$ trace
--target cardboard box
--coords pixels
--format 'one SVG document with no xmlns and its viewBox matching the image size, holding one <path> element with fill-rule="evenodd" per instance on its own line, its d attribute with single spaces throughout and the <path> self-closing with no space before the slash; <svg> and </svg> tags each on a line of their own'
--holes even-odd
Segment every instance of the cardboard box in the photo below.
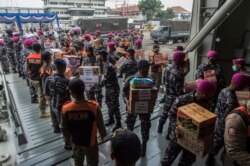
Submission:
<svg viewBox="0 0 250 166">
<path fill-rule="evenodd" d="M 215 82 L 217 82 L 217 80 L 215 70 L 206 70 L 208 71 L 204 71 L 204 79 Z"/>
<path fill-rule="evenodd" d="M 127 104 L 127 109 L 130 114 L 143 114 L 152 113 L 154 109 L 155 103 L 155 101 L 141 101 L 129 100 L 129 102 Z"/>
<path fill-rule="evenodd" d="M 77 68 L 81 65 L 80 62 L 80 57 L 71 55 L 64 55 L 64 58 L 66 62 L 68 67 L 71 68 Z"/>
<path fill-rule="evenodd" d="M 50 49 L 52 54 L 53 59 L 57 59 L 65 57 L 64 56 L 64 52 L 60 49 Z"/>
<path fill-rule="evenodd" d="M 130 88 L 130 94 L 129 98 L 130 100 L 139 101 L 149 101 L 154 100 L 154 102 L 157 98 L 157 94 L 158 94 L 157 88 L 149 89 L 136 89 Z"/>
<path fill-rule="evenodd" d="M 250 91 L 236 91 L 236 95 L 238 100 L 250 100 Z"/>
<path fill-rule="evenodd" d="M 81 76 L 82 75 L 92 76 L 96 76 L 100 75 L 101 71 L 100 73 L 100 67 L 98 66 L 80 66 L 78 69 L 78 70 Z"/>
<path fill-rule="evenodd" d="M 198 139 L 194 137 L 189 133 L 185 131 L 183 127 L 179 126 L 178 127 L 178 134 L 179 132 L 177 139 L 178 144 L 187 150 L 194 154 L 198 157 L 203 157 L 207 155 L 212 150 L 214 141 L 214 133 L 212 132 L 204 137 Z"/>
<path fill-rule="evenodd" d="M 166 58 L 168 57 L 161 54 L 156 55 L 154 56 L 154 60 L 155 64 L 163 64 L 167 63 L 168 58 Z"/>
<path fill-rule="evenodd" d="M 100 82 L 100 75 L 98 76 L 92 76 L 84 75 L 80 75 L 80 79 L 83 80 L 84 83 L 89 84 L 99 84 Z"/>
<path fill-rule="evenodd" d="M 115 65 L 118 70 L 127 60 L 125 57 L 121 57 L 116 63 L 116 65 Z"/>
<path fill-rule="evenodd" d="M 85 86 L 85 90 L 88 91 L 96 84 L 86 83 Z"/>
<path fill-rule="evenodd" d="M 193 81 L 186 81 L 184 84 L 184 92 L 187 93 L 188 93 L 197 89 L 197 81 L 195 80 Z"/>
<path fill-rule="evenodd" d="M 191 103 L 191 104 L 186 105 L 178 108 L 177 117 L 177 123 L 180 127 L 181 126 L 188 132 L 196 138 L 198 138 L 212 132 L 214 130 L 216 119 L 216 115 L 213 113 L 212 113 L 204 108 L 195 103 Z"/>
</svg>

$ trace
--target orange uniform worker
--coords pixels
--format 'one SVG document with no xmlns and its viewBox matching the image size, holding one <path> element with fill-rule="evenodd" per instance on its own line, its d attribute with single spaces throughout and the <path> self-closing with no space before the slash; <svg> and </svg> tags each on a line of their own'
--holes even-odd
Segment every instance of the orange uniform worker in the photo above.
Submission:
<svg viewBox="0 0 250 166">
<path fill-rule="evenodd" d="M 73 155 L 74 161 L 76 166 L 83 166 L 84 159 L 86 155 L 87 161 L 87 165 L 98 166 L 98 158 L 99 158 L 98 154 L 97 133 L 97 128 L 101 136 L 102 141 L 106 134 L 106 130 L 104 125 L 103 118 L 99 105 L 94 101 L 86 100 L 84 97 L 84 82 L 80 79 L 76 78 L 71 80 L 69 84 L 69 89 L 71 96 L 75 99 L 71 102 L 65 103 L 62 109 L 62 124 L 63 128 L 69 132 L 71 136 L 72 144 Z"/>
</svg>

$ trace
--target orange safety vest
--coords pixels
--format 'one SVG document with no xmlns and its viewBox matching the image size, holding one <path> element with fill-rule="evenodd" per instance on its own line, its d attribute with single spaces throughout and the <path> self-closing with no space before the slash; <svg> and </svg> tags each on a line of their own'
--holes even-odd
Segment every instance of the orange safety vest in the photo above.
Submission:
<svg viewBox="0 0 250 166">
<path fill-rule="evenodd" d="M 67 128 L 71 136 L 72 140 L 74 144 L 87 147 L 96 145 L 97 143 L 97 125 L 96 118 L 98 109 L 98 105 L 97 102 L 93 101 L 86 101 L 88 100 L 81 102 L 73 102 L 75 101 L 69 102 L 64 104 L 62 108 L 62 114 L 64 123 L 67 125 Z"/>
</svg>

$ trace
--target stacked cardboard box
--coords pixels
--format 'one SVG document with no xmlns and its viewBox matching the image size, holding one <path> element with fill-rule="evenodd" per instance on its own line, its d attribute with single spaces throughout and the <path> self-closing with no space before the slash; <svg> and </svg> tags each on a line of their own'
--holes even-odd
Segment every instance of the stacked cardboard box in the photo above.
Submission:
<svg viewBox="0 0 250 166">
<path fill-rule="evenodd" d="M 90 90 L 95 84 L 99 84 L 101 79 L 100 71 L 100 67 L 98 66 L 82 66 L 78 68 L 78 70 L 80 75 L 80 79 L 82 79 L 83 80 L 85 84 L 85 88 L 86 90 Z"/>
<path fill-rule="evenodd" d="M 236 95 L 239 103 L 241 104 L 239 105 L 247 105 L 248 101 L 250 101 L 250 91 L 248 90 L 244 90 L 242 91 L 236 91 Z"/>
<path fill-rule="evenodd" d="M 179 144 L 191 152 L 200 157 L 202 157 L 208 153 L 210 149 L 206 149 L 210 146 L 206 146 L 213 144 L 213 133 L 215 126 L 216 119 L 216 115 L 212 113 L 204 108 L 194 103 L 192 103 L 178 108 L 177 117 L 177 125 L 179 130 L 183 133 L 185 137 L 182 136 L 177 139 Z M 188 147 L 187 142 L 189 142 L 194 145 Z M 205 147 L 204 148 L 196 147 L 201 145 Z M 187 139 L 189 140 L 191 141 L 187 141 Z"/>
<path fill-rule="evenodd" d="M 218 82 L 217 81 L 215 70 L 206 70 L 208 71 L 204 71 L 204 79 L 214 82 Z"/>
<path fill-rule="evenodd" d="M 157 98 L 157 94 L 158 92 L 156 88 L 150 89 L 138 89 L 130 88 L 130 94 L 129 98 L 128 109 L 129 113 L 134 114 L 141 114 L 152 113 L 154 108 L 155 102 Z"/>
</svg>

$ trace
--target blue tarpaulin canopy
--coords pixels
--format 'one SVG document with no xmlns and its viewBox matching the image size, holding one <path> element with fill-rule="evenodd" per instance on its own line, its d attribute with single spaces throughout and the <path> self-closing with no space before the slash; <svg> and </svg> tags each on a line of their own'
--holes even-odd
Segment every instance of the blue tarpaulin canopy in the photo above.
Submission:
<svg viewBox="0 0 250 166">
<path fill-rule="evenodd" d="M 23 23 L 48 23 L 52 22 L 56 20 L 58 28 L 59 28 L 59 19 L 56 13 L 0 13 L 0 23 L 4 23 L 9 24 L 16 22 L 19 30 L 23 35 L 22 24 Z"/>
</svg>

